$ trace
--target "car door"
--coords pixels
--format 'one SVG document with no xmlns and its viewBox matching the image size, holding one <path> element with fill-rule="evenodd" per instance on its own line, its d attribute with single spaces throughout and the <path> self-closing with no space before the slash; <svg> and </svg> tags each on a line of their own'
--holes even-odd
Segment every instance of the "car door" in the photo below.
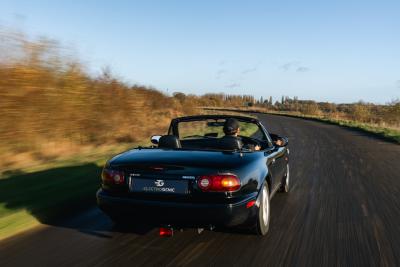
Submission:
<svg viewBox="0 0 400 267">
<path fill-rule="evenodd" d="M 286 154 L 286 148 L 284 147 L 277 147 L 276 163 L 277 167 L 278 171 L 277 169 L 279 183 L 281 182 L 285 173 L 285 168 L 286 162 L 285 158 Z"/>
<path fill-rule="evenodd" d="M 283 168 L 285 155 L 285 147 L 279 147 L 274 144 L 270 135 L 264 126 L 260 122 L 260 125 L 263 131 L 265 136 L 265 141 L 268 148 L 266 148 L 264 153 L 267 160 L 266 161 L 268 167 L 271 174 L 271 187 L 274 191 L 281 183 L 284 172 Z"/>
<path fill-rule="evenodd" d="M 285 149 L 282 147 L 280 147 L 275 146 L 268 149 L 265 152 L 266 162 L 269 170 L 271 174 L 271 185 L 272 190 L 275 190 L 281 183 L 284 170 L 283 166 L 284 162 Z"/>
</svg>

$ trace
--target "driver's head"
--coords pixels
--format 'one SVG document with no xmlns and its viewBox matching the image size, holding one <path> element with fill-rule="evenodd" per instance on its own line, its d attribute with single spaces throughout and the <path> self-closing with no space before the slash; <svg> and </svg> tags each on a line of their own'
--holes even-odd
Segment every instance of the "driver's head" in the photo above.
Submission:
<svg viewBox="0 0 400 267">
<path fill-rule="evenodd" d="M 230 118 L 226 120 L 224 124 L 223 130 L 226 136 L 227 135 L 236 135 L 238 134 L 240 130 L 239 127 L 239 123 L 236 119 L 232 118 Z"/>
</svg>

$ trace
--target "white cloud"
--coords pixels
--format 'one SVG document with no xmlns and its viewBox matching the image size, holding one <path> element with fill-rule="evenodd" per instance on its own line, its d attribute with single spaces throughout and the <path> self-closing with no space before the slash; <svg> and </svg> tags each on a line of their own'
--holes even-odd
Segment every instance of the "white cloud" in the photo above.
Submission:
<svg viewBox="0 0 400 267">
<path fill-rule="evenodd" d="M 235 88 L 240 87 L 240 84 L 238 83 L 231 83 L 233 84 L 229 84 L 224 87 L 228 88 Z"/>
<path fill-rule="evenodd" d="M 285 71 L 290 71 L 292 70 L 298 72 L 306 72 L 310 71 L 310 68 L 305 66 L 300 63 L 302 62 L 296 61 L 290 61 L 292 62 L 287 62 L 279 67 Z"/>
</svg>

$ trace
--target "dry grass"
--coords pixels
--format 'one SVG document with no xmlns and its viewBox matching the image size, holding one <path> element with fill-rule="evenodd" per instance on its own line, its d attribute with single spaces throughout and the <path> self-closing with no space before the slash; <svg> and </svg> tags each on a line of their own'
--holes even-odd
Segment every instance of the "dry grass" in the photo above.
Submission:
<svg viewBox="0 0 400 267">
<path fill-rule="evenodd" d="M 147 139 L 150 135 L 166 133 L 171 118 L 184 114 L 189 114 L 194 111 L 193 106 L 184 106 L 176 99 L 151 88 L 134 85 L 128 85 L 113 76 L 107 68 L 99 77 L 94 77 L 86 72 L 84 67 L 78 60 L 71 58 L 57 42 L 45 39 L 31 40 L 24 35 L 7 32 L 0 32 L 0 54 L 3 58 L 0 62 L 0 138 L 0 151 L 3 157 L 0 166 L 2 171 L 55 160 L 59 158 L 81 153 L 94 147 L 124 143 L 136 143 Z"/>
</svg>

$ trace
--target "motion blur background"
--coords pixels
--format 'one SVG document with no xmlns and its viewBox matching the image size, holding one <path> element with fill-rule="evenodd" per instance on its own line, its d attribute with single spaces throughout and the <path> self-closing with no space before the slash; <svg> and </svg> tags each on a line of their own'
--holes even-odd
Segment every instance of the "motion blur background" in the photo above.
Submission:
<svg viewBox="0 0 400 267">
<path fill-rule="evenodd" d="M 0 203 L 0 233 L 15 219 L 4 219 L 11 214 L 19 214 L 25 219 L 27 206 L 18 203 L 31 203 L 36 218 L 50 210 L 46 198 L 60 203 L 75 196 L 60 193 L 60 188 L 68 182 L 71 189 L 71 177 L 91 177 L 86 187 L 76 183 L 76 192 L 91 199 L 97 186 L 99 168 L 110 154 L 138 145 L 148 145 L 150 135 L 166 133 L 170 118 L 205 112 L 204 107 L 253 110 L 311 117 L 370 131 L 400 143 L 400 74 L 399 3 L 395 1 L 382 3 L 371 3 L 363 1 L 339 2 L 325 6 L 315 1 L 304 6 L 296 2 L 278 3 L 252 2 L 248 4 L 232 1 L 191 3 L 184 1 L 119 2 L 93 1 L 78 2 L 24 1 L 0 1 L 0 152 L 2 156 L 0 163 L 0 192 L 3 196 L 29 181 L 41 181 L 37 192 L 53 192 L 38 204 L 38 194 L 29 194 L 25 191 L 10 196 Z M 65 166 L 87 166 L 82 168 L 60 169 Z M 42 173 L 43 169 L 56 171 Z"/>
<path fill-rule="evenodd" d="M 88 1 L 77 3 L 44 1 L 2 0 L 0 11 L 0 151 L 4 156 L 0 164 L 0 173 L 81 152 L 88 147 L 121 143 L 141 142 L 150 135 L 164 132 L 171 117 L 202 112 L 195 108 L 204 106 L 238 108 L 253 106 L 271 111 L 282 111 L 340 120 L 350 120 L 381 128 L 374 130 L 396 139 L 395 130 L 399 129 L 400 112 L 399 103 L 400 90 L 399 17 L 400 4 L 396 1 L 373 2 L 367 1 L 338 1 L 334 3 L 321 3 L 317 1 L 276 3 L 265 1 L 256 1 L 246 4 L 239 1 L 204 1 L 200 3 L 181 1 L 117 1 Z"/>
<path fill-rule="evenodd" d="M 104 67 L 98 75 L 91 74 L 84 63 L 74 56 L 71 51 L 55 40 L 42 37 L 31 37 L 25 33 L 2 27 L 0 34 L 1 41 L 0 52 L 0 113 L 0 150 L 3 156 L 0 167 L 3 172 L 45 162 L 102 146 L 125 143 L 147 143 L 149 135 L 165 133 L 169 122 L 172 117 L 204 112 L 200 107 L 218 107 L 252 109 L 257 108 L 263 111 L 288 112 L 292 114 L 301 114 L 339 120 L 349 120 L 370 125 L 396 138 L 400 120 L 400 105 L 398 99 L 389 100 L 385 105 L 360 101 L 355 103 L 345 104 L 300 99 L 296 96 L 288 98 L 285 91 L 281 92 L 283 96 L 275 100 L 268 93 L 274 90 L 265 88 L 265 95 L 258 98 L 252 95 L 250 90 L 242 90 L 247 94 L 237 95 L 226 93 L 189 94 L 184 92 L 173 92 L 169 93 L 147 86 L 132 84 L 113 74 L 109 67 Z"/>
</svg>

